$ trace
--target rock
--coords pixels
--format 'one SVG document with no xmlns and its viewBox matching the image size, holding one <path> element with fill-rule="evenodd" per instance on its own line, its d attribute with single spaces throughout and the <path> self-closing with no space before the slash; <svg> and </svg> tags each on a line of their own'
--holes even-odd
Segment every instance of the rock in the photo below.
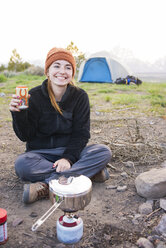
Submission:
<svg viewBox="0 0 166 248">
<path fill-rule="evenodd" d="M 133 218 L 134 216 L 131 214 L 128 215 L 129 218 Z"/>
<path fill-rule="evenodd" d="M 121 175 L 122 177 L 127 178 L 128 176 L 129 175 L 125 172 L 122 172 Z"/>
<path fill-rule="evenodd" d="M 166 244 L 163 242 L 159 241 L 159 242 L 156 247 L 157 248 L 166 248 Z"/>
<path fill-rule="evenodd" d="M 132 222 L 134 225 L 138 225 L 139 224 L 139 220 L 143 219 L 142 218 L 141 214 L 136 214 L 132 220 Z"/>
<path fill-rule="evenodd" d="M 145 202 L 151 204 L 152 208 L 153 207 L 154 201 L 151 199 L 149 199 Z"/>
<path fill-rule="evenodd" d="M 134 162 L 130 161 L 126 161 L 128 162 L 124 162 L 124 165 L 129 168 L 135 167 L 134 166 Z"/>
<path fill-rule="evenodd" d="M 101 133 L 101 129 L 96 129 L 92 131 L 95 133 L 96 134 Z"/>
<path fill-rule="evenodd" d="M 111 240 L 111 235 L 107 234 L 104 234 L 104 239 L 108 241 Z"/>
<path fill-rule="evenodd" d="M 100 115 L 100 112 L 96 111 L 95 112 L 96 115 Z"/>
<path fill-rule="evenodd" d="M 31 212 L 30 217 L 34 218 L 38 216 L 39 215 L 35 212 Z"/>
<path fill-rule="evenodd" d="M 162 162 L 160 166 L 162 167 L 166 167 L 166 160 L 163 162 Z"/>
<path fill-rule="evenodd" d="M 22 224 L 23 220 L 24 219 L 19 218 L 17 219 L 15 219 L 12 223 L 13 226 L 15 227 L 21 224 Z"/>
<path fill-rule="evenodd" d="M 4 97 L 5 95 L 5 93 L 1 92 L 0 95 L 0 97 Z"/>
<path fill-rule="evenodd" d="M 147 239 L 145 238 L 139 238 L 137 242 L 137 245 L 142 248 L 154 248 L 153 244 Z"/>
<path fill-rule="evenodd" d="M 156 240 L 159 241 L 161 240 L 161 236 L 157 235 L 152 235 L 154 236 L 148 236 L 147 239 L 153 243 L 157 242 L 156 241 Z"/>
<path fill-rule="evenodd" d="M 142 215 L 140 214 L 135 214 L 134 218 L 137 219 L 143 218 L 142 217 Z"/>
<path fill-rule="evenodd" d="M 164 149 L 166 149 L 166 143 L 161 143 L 160 146 Z"/>
<path fill-rule="evenodd" d="M 166 198 L 161 198 L 160 201 L 160 206 L 162 209 L 166 210 Z"/>
<path fill-rule="evenodd" d="M 140 205 L 138 210 L 140 214 L 149 214 L 153 211 L 151 202 L 148 201 Z"/>
<path fill-rule="evenodd" d="M 138 176 L 137 177 L 135 181 L 135 184 L 137 192 L 140 196 L 151 199 L 155 199 L 160 198 L 166 196 L 166 168 L 162 168 L 160 169 L 153 169 L 149 171 L 142 173 Z"/>
<path fill-rule="evenodd" d="M 123 186 L 118 186 L 117 189 L 118 192 L 123 192 L 127 190 L 127 186 L 125 185 Z"/>
<path fill-rule="evenodd" d="M 166 236 L 166 214 L 164 214 L 161 219 L 159 223 L 155 228 L 155 231 L 160 234 L 162 234 L 165 238 Z"/>
<path fill-rule="evenodd" d="M 106 189 L 116 189 L 118 187 L 115 185 L 110 185 L 106 186 Z"/>
</svg>

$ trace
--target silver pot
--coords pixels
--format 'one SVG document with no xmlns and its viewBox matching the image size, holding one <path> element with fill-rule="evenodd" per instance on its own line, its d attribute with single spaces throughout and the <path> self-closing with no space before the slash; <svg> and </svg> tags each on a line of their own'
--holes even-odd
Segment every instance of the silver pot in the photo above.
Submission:
<svg viewBox="0 0 166 248">
<path fill-rule="evenodd" d="M 35 222 L 32 227 L 32 231 L 36 231 L 38 227 L 42 225 L 47 219 L 58 207 L 65 212 L 69 212 L 70 213 L 75 212 L 79 210 L 83 210 L 85 206 L 87 206 L 91 200 L 92 184 L 91 180 L 87 177 L 82 175 L 80 176 L 72 176 L 68 177 L 68 178 L 63 176 L 58 179 L 51 180 L 49 183 L 49 187 L 50 199 L 51 200 L 53 204 L 51 208 L 39 219 Z"/>
<path fill-rule="evenodd" d="M 50 199 L 53 204 L 60 202 L 59 208 L 65 212 L 75 212 L 79 210 L 83 210 L 89 203 L 91 199 L 92 186 L 92 182 L 91 181 L 88 177 L 81 175 L 79 176 L 71 176 L 67 178 L 63 176 L 56 180 L 50 180 L 49 185 Z"/>
</svg>

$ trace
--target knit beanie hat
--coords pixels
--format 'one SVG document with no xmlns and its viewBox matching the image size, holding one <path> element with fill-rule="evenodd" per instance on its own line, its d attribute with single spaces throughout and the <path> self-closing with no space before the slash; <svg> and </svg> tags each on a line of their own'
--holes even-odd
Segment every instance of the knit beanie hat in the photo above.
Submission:
<svg viewBox="0 0 166 248">
<path fill-rule="evenodd" d="M 47 71 L 50 65 L 57 60 L 65 60 L 67 61 L 72 65 L 73 69 L 73 77 L 74 77 L 76 69 L 76 63 L 74 58 L 71 52 L 67 50 L 62 48 L 57 48 L 55 47 L 53 48 L 48 52 L 45 63 L 45 75 L 47 75 Z"/>
</svg>

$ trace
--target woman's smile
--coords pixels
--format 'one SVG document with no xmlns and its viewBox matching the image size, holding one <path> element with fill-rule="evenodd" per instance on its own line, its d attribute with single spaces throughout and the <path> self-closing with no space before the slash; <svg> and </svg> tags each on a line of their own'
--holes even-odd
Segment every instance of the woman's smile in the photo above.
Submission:
<svg viewBox="0 0 166 248">
<path fill-rule="evenodd" d="M 51 64 L 50 68 L 49 66 L 48 75 L 52 83 L 58 86 L 65 86 L 71 82 L 72 80 L 73 69 L 71 64 L 67 61 L 63 60 L 58 60 Z"/>
<path fill-rule="evenodd" d="M 54 77 L 56 77 L 56 78 L 64 80 L 65 79 L 66 81 L 67 77 L 59 75 L 55 75 Z"/>
</svg>

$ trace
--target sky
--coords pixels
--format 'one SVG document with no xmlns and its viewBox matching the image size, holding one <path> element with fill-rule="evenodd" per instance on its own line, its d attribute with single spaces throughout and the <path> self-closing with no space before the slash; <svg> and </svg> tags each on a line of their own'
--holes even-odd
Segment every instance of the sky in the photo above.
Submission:
<svg viewBox="0 0 166 248">
<path fill-rule="evenodd" d="M 121 56 L 132 56 L 141 60 L 152 63 L 166 55 L 166 16 L 165 12 L 166 6 L 166 0 L 25 0 L 0 0 L 0 35 L 0 63 L 8 63 L 13 49 L 17 50 L 23 60 L 29 62 L 41 59 L 44 63 L 48 51 L 53 47 L 62 47 L 66 48 L 69 43 L 73 41 L 80 51 L 88 55 L 103 50 L 116 53 L 121 52 Z"/>
</svg>

